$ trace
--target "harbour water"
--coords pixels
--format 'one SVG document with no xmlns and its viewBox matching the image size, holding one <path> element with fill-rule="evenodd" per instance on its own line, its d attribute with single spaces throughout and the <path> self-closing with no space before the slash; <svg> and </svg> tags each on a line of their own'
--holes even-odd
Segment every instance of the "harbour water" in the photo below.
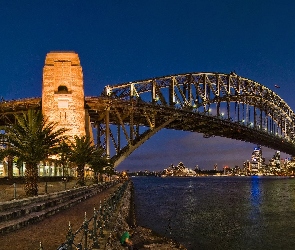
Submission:
<svg viewBox="0 0 295 250">
<path fill-rule="evenodd" d="M 172 177 L 163 178 L 157 177 L 137 177 L 131 178 L 134 184 L 137 221 L 139 225 L 149 228 L 160 234 L 171 238 L 179 242 L 191 250 L 239 249 L 243 250 L 256 249 L 272 250 L 285 249 L 295 249 L 295 178 L 271 177 L 261 177 L 253 176 L 251 177 L 196 177 L 192 178 Z"/>
</svg>

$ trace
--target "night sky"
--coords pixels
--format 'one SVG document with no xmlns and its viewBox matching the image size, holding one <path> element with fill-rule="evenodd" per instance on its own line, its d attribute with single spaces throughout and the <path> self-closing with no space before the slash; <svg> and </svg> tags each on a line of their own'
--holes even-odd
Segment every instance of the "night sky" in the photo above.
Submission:
<svg viewBox="0 0 295 250">
<path fill-rule="evenodd" d="M 294 89 L 295 73 L 295 1 L 275 0 L 206 0 L 202 1 L 194 0 L 151 0 L 147 1 L 135 0 L 78 1 L 74 0 L 32 0 L 20 1 L 13 0 L 0 2 L 0 96 L 7 100 L 29 97 L 41 97 L 42 73 L 46 54 L 51 51 L 74 51 L 79 54 L 84 76 L 85 96 L 99 96 L 105 85 L 110 85 L 174 74 L 193 72 L 216 72 L 227 73 L 234 71 L 239 75 L 261 83 L 278 93 L 295 111 Z M 226 165 L 231 166 L 240 165 L 250 157 L 255 145 L 248 143 L 217 137 L 205 139 L 201 134 L 168 130 L 162 130 L 128 157 L 124 162 L 119 165 L 118 170 L 157 170 L 165 168 L 172 164 L 177 165 L 181 160 L 188 168 L 197 165 L 202 169 L 212 169 L 216 162 L 219 169 Z M 263 154 L 268 159 L 273 156 L 275 150 L 263 147 Z M 279 89 L 273 86 L 280 85 Z"/>
</svg>

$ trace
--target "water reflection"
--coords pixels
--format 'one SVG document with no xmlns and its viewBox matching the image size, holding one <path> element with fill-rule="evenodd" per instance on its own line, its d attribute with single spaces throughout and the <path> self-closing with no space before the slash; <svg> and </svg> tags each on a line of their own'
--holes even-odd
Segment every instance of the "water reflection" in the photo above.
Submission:
<svg viewBox="0 0 295 250">
<path fill-rule="evenodd" d="M 261 196 L 262 192 L 261 191 L 260 180 L 259 176 L 252 176 L 251 179 L 251 190 L 250 195 L 251 195 L 250 199 L 251 203 L 250 218 L 254 221 L 258 219 L 259 219 L 260 215 Z"/>
<path fill-rule="evenodd" d="M 262 249 L 273 250 L 281 249 L 288 250 L 294 249 L 295 241 L 295 179 L 272 178 L 253 176 L 255 177 L 226 177 L 190 178 L 134 178 L 136 206 L 139 224 L 150 228 L 163 235 L 169 236 L 185 245 L 189 250 L 204 249 L 217 250 L 221 249 L 234 250 L 238 249 L 243 250 L 253 249 L 258 250 Z"/>
</svg>

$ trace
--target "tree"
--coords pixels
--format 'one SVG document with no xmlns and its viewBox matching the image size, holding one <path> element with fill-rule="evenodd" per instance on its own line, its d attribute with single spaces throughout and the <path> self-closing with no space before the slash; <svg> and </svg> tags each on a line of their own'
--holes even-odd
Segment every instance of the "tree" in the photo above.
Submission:
<svg viewBox="0 0 295 250">
<path fill-rule="evenodd" d="M 56 129 L 56 123 L 48 122 L 43 116 L 41 110 L 28 110 L 28 112 L 20 115 L 15 115 L 16 120 L 15 124 L 7 128 L 7 136 L 8 146 L 6 150 L 6 155 L 18 156 L 19 160 L 26 163 L 25 180 L 25 190 L 27 196 L 33 196 L 38 195 L 38 164 L 49 156 L 57 153 L 58 146 L 62 139 L 65 129 Z"/>
<path fill-rule="evenodd" d="M 96 148 L 94 151 L 90 160 L 89 163 L 91 166 L 91 168 L 94 172 L 94 182 L 97 183 L 98 181 L 98 174 L 102 174 L 104 170 L 105 167 L 108 166 L 109 161 L 107 157 L 107 156 L 104 155 L 104 150 L 101 148 Z"/>
<path fill-rule="evenodd" d="M 1 144 L 0 157 L 1 161 L 3 161 L 5 157 L 5 162 L 3 162 L 3 166 L 5 166 L 7 175 L 9 179 L 13 178 L 13 157 L 10 155 L 6 155 L 6 153 L 4 149 L 4 147 L 7 147 L 7 137 L 5 133 L 5 131 L 2 126 L 0 132 L 0 146 Z"/>
<path fill-rule="evenodd" d="M 13 163 L 15 163 L 17 168 L 18 168 L 19 176 L 21 176 L 23 172 L 23 161 L 18 158 L 19 157 L 14 157 L 13 159 Z"/>
<path fill-rule="evenodd" d="M 69 140 L 66 138 L 61 141 L 61 142 L 58 149 L 58 154 L 59 156 L 58 163 L 60 163 L 62 167 L 63 176 L 67 176 L 65 174 L 65 169 L 67 169 L 69 160 L 70 160 L 71 152 L 71 148 Z"/>
<path fill-rule="evenodd" d="M 115 174 L 114 166 L 113 162 L 109 159 L 108 158 L 107 165 L 104 170 L 104 172 L 109 178 L 110 176 Z"/>
<path fill-rule="evenodd" d="M 90 162 L 93 154 L 95 150 L 95 147 L 89 137 L 83 136 L 81 137 L 75 136 L 75 141 L 71 143 L 71 150 L 70 161 L 74 163 L 76 165 L 77 169 L 77 173 L 78 179 L 77 184 L 81 186 L 85 186 L 84 169 L 85 165 Z"/>
</svg>

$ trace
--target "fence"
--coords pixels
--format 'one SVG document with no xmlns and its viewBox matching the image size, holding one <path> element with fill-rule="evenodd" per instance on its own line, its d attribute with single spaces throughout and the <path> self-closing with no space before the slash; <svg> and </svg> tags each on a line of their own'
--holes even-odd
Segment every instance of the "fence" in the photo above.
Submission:
<svg viewBox="0 0 295 250">
<path fill-rule="evenodd" d="M 66 237 L 66 241 L 59 246 L 56 250 L 75 250 L 73 249 L 82 250 L 91 250 L 100 249 L 106 244 L 108 237 L 108 232 L 110 232 L 111 226 L 116 218 L 115 214 L 116 214 L 118 208 L 121 200 L 128 186 L 129 182 L 125 181 L 108 199 L 103 201 L 103 203 L 100 202 L 99 210 L 94 208 L 94 212 L 92 217 L 88 220 L 86 213 L 85 214 L 84 221 L 80 228 L 75 232 L 72 231 L 71 225 L 69 222 L 69 228 Z M 42 244 L 41 242 L 39 250 L 43 250 Z"/>
<path fill-rule="evenodd" d="M 60 178 L 60 179 L 61 180 L 57 181 L 52 180 L 51 182 L 49 178 L 48 177 L 48 181 L 46 181 L 38 182 L 38 194 L 40 195 L 57 192 L 63 191 L 75 188 L 76 186 L 76 180 L 74 179 L 68 181 L 64 181 L 66 180 Z M 22 199 L 27 197 L 25 191 L 24 187 L 25 183 L 20 183 L 16 182 L 12 184 L 4 184 L 0 185 L 0 202 L 3 202 L 15 200 Z M 93 180 L 86 180 L 86 185 L 91 186 L 89 185 L 93 185 Z"/>
<path fill-rule="evenodd" d="M 11 184 L 13 185 L 9 185 L 5 186 L 5 188 L 0 189 L 0 201 L 6 201 L 10 200 L 14 199 L 13 200 L 17 199 L 17 187 L 16 183 Z"/>
</svg>

